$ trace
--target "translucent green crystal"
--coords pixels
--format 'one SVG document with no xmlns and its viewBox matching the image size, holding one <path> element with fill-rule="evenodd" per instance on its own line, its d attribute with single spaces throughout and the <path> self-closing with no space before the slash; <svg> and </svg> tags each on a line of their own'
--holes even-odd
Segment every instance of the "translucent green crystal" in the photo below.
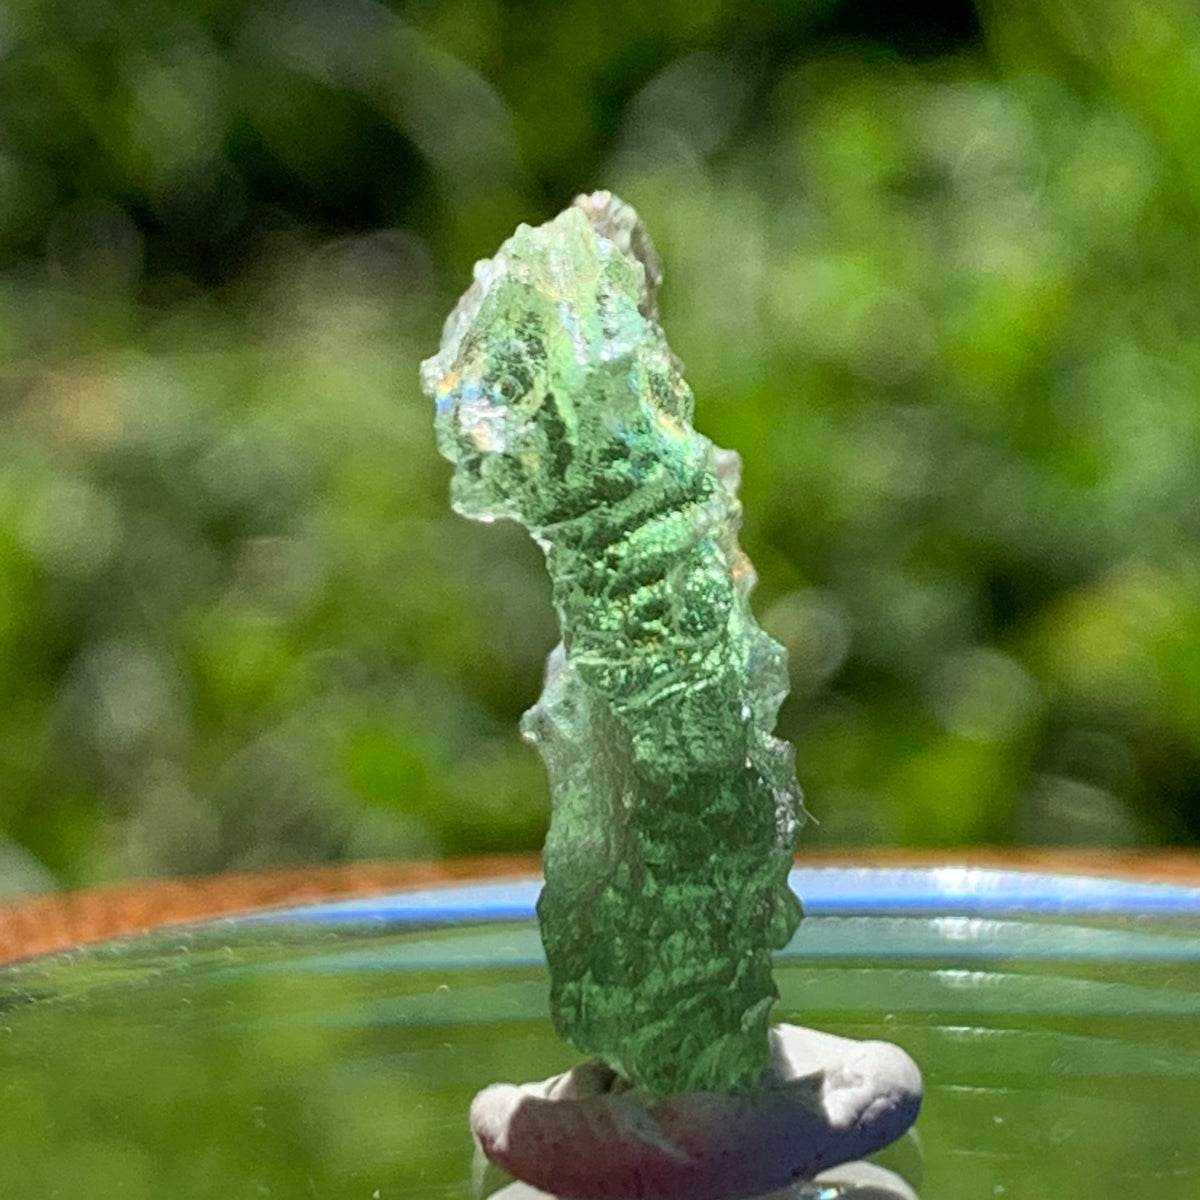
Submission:
<svg viewBox="0 0 1200 1200">
<path fill-rule="evenodd" d="M 551 1008 L 560 1033 L 653 1096 L 686 1091 L 753 1091 L 768 1060 L 768 1017 L 776 995 L 770 953 L 790 940 L 801 911 L 786 882 L 803 813 L 791 746 L 770 736 L 787 685 L 784 649 L 759 629 L 747 604 L 754 571 L 738 545 L 740 460 L 691 429 L 693 398 L 657 321 L 658 258 L 633 210 L 607 193 L 596 193 L 537 229 L 521 225 L 493 259 L 477 264 L 474 282 L 447 321 L 439 353 L 422 365 L 422 382 L 436 402 L 439 450 L 456 465 L 451 494 L 457 511 L 478 520 L 517 519 L 544 549 L 563 640 L 549 658 L 544 692 L 522 725 L 548 765 L 553 797 L 552 821 L 544 852 L 545 884 L 538 908 L 551 975 Z"/>
</svg>

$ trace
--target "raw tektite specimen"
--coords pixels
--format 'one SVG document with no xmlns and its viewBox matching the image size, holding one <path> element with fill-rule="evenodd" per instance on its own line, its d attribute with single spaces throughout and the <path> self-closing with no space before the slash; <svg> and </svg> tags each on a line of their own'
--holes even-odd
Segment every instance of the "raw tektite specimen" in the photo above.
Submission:
<svg viewBox="0 0 1200 1200">
<path fill-rule="evenodd" d="M 436 400 L 439 449 L 455 466 L 451 495 L 456 510 L 476 520 L 516 519 L 544 549 L 563 641 L 549 656 L 544 692 L 521 726 L 546 761 L 553 795 L 552 823 L 544 851 L 545 885 L 537 908 L 551 973 L 551 1008 L 559 1032 L 581 1050 L 601 1057 L 643 1093 L 752 1092 L 768 1061 L 768 1017 L 776 995 L 770 953 L 788 943 L 801 914 L 786 879 L 803 813 L 791 746 L 770 735 L 787 688 L 785 650 L 758 627 L 747 604 L 754 571 L 738 545 L 740 459 L 692 430 L 693 397 L 657 320 L 658 257 L 633 209 L 604 192 L 583 198 L 542 227 L 520 226 L 493 259 L 477 264 L 473 283 L 447 321 L 439 353 L 422 364 L 423 387 Z"/>
</svg>

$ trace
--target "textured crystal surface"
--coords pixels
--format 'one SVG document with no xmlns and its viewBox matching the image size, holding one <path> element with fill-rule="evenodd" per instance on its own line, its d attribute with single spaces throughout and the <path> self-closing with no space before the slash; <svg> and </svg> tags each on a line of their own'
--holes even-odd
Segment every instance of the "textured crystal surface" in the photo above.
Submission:
<svg viewBox="0 0 1200 1200">
<path fill-rule="evenodd" d="M 539 916 L 551 973 L 551 1009 L 560 1033 L 585 1052 L 597 1054 L 646 1094 L 753 1091 L 768 1061 L 768 1021 L 775 996 L 771 956 L 795 931 L 801 910 L 786 880 L 803 812 L 791 746 L 770 735 L 787 686 L 784 650 L 758 627 L 747 604 L 755 576 L 738 544 L 740 460 L 692 429 L 693 396 L 657 322 L 658 258 L 633 210 L 608 193 L 596 193 L 536 229 L 522 225 L 491 260 L 477 263 L 474 282 L 446 322 L 440 352 L 422 365 L 422 384 L 436 402 L 439 449 L 455 466 L 451 495 L 456 509 L 474 520 L 517 519 L 544 549 L 563 640 L 548 660 L 544 692 L 522 724 L 547 764 L 554 799 Z"/>
</svg>

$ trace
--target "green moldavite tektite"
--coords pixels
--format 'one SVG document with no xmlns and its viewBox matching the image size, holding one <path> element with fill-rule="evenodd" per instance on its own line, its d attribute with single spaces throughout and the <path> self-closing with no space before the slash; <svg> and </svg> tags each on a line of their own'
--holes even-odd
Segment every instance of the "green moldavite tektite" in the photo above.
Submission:
<svg viewBox="0 0 1200 1200">
<path fill-rule="evenodd" d="M 773 1001 L 772 950 L 788 943 L 801 914 L 786 881 L 803 812 L 791 745 L 770 735 L 787 688 L 785 650 L 758 627 L 747 604 L 754 570 L 738 546 L 740 459 L 692 430 L 693 396 L 657 322 L 656 296 L 662 269 L 633 209 L 604 192 L 581 198 L 547 225 L 519 227 L 493 259 L 476 264 L 474 281 L 447 321 L 439 353 L 422 365 L 423 386 L 436 401 L 439 450 L 455 464 L 451 498 L 458 512 L 482 522 L 508 517 L 523 524 L 544 550 L 563 641 L 549 656 L 544 692 L 522 723 L 548 767 L 554 803 L 538 911 L 551 974 L 551 1008 L 558 1030 L 580 1050 L 599 1056 L 646 1094 L 754 1091 L 768 1062 L 768 1021 Z"/>
</svg>

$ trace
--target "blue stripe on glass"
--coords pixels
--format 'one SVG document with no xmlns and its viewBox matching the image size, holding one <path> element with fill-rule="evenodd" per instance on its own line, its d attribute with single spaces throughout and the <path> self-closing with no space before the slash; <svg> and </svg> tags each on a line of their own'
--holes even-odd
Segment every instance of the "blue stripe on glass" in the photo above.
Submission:
<svg viewBox="0 0 1200 1200">
<path fill-rule="evenodd" d="M 926 869 L 907 868 L 799 867 L 792 871 L 790 881 L 810 916 L 878 915 L 916 913 L 988 915 L 1014 913 L 1073 916 L 1127 914 L 1200 915 L 1200 888 L 1111 878 L 949 866 Z M 373 921 L 420 923 L 532 920 L 542 880 L 532 878 L 448 886 L 311 905 L 253 915 L 252 920 Z"/>
</svg>

